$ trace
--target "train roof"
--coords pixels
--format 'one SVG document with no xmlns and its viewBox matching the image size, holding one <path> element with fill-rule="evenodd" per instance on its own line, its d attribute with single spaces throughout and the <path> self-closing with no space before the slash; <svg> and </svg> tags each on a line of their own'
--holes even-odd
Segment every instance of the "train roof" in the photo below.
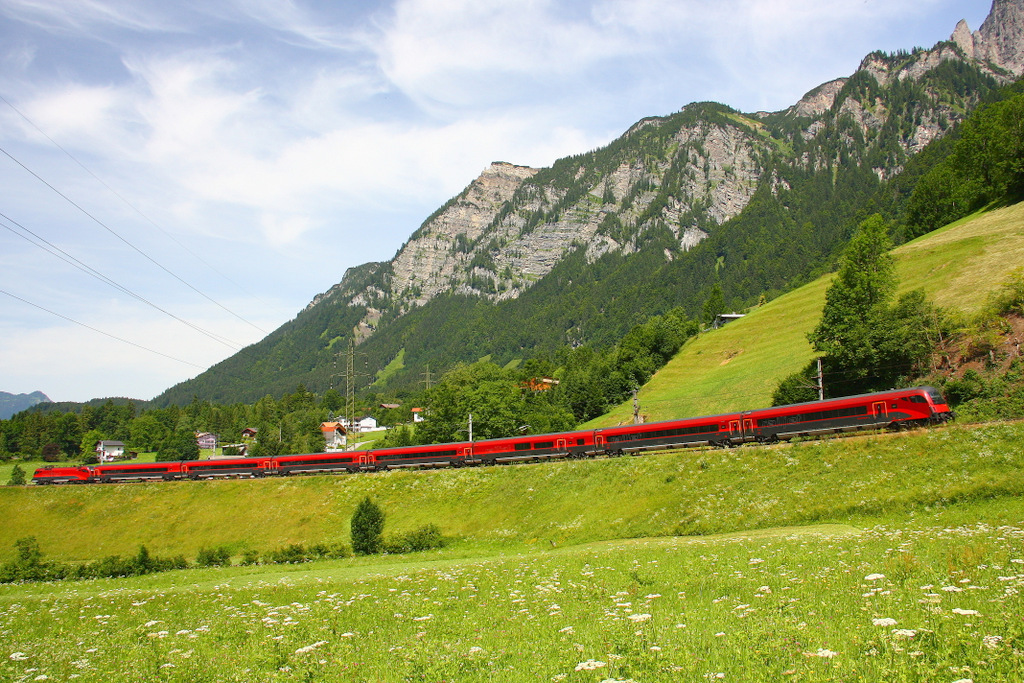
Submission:
<svg viewBox="0 0 1024 683">
<path fill-rule="evenodd" d="M 768 410 L 774 410 L 819 405 L 826 403 L 863 399 L 895 396 L 910 393 L 917 393 L 921 392 L 941 394 L 938 390 L 931 386 L 925 385 L 916 387 L 897 389 L 831 398 L 806 402 L 761 408 L 745 411 L 744 414 L 748 414 Z"/>
</svg>

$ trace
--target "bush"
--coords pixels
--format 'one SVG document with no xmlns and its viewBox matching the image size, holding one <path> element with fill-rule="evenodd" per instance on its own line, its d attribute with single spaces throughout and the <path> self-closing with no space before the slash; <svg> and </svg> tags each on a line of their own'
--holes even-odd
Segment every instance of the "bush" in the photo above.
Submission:
<svg viewBox="0 0 1024 683">
<path fill-rule="evenodd" d="M 0 567 L 0 583 L 8 583 L 20 581 L 42 581 L 63 578 L 62 569 L 53 563 L 43 561 L 42 554 L 38 541 L 34 536 L 19 538 L 15 543 L 16 558 Z"/>
<path fill-rule="evenodd" d="M 43 460 L 50 463 L 59 462 L 62 458 L 62 456 L 59 445 L 55 443 L 46 443 L 41 450 L 41 455 Z"/>
<path fill-rule="evenodd" d="M 390 554 L 400 554 L 425 551 L 431 549 L 444 547 L 448 541 L 443 535 L 439 527 L 435 524 L 428 524 L 405 534 L 391 536 L 383 544 L 383 551 Z"/>
<path fill-rule="evenodd" d="M 356 508 L 351 521 L 351 531 L 352 549 L 357 554 L 374 554 L 380 552 L 385 515 L 381 508 L 370 500 L 367 496 Z"/>
<path fill-rule="evenodd" d="M 296 564 L 310 561 L 311 558 L 307 555 L 307 551 L 302 544 L 291 544 L 285 547 L 270 551 L 265 554 L 265 561 L 268 563 L 279 563 Z"/>
<path fill-rule="evenodd" d="M 224 545 L 210 548 L 204 547 L 200 548 L 196 561 L 196 565 L 204 567 L 221 566 L 231 566 L 231 551 Z"/>
</svg>

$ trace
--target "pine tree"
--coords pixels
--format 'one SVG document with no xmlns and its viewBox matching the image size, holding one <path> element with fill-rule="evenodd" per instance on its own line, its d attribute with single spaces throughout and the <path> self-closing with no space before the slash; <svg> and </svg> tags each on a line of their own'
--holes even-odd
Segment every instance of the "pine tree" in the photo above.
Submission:
<svg viewBox="0 0 1024 683">
<path fill-rule="evenodd" d="M 367 496 L 356 508 L 351 521 L 351 539 L 353 551 L 358 554 L 374 554 L 379 552 L 381 548 L 385 516 L 381 508 Z"/>
<path fill-rule="evenodd" d="M 12 470 L 8 485 L 12 486 L 25 485 L 26 481 L 26 476 L 24 470 L 19 464 L 15 464 Z"/>
<path fill-rule="evenodd" d="M 926 357 L 930 348 L 928 334 L 934 315 L 922 292 L 910 292 L 893 304 L 898 282 L 886 222 L 877 213 L 863 222 L 844 252 L 836 279 L 828 288 L 821 321 L 807 337 L 815 350 L 821 353 L 826 374 L 826 395 L 837 396 L 890 388 Z"/>
</svg>

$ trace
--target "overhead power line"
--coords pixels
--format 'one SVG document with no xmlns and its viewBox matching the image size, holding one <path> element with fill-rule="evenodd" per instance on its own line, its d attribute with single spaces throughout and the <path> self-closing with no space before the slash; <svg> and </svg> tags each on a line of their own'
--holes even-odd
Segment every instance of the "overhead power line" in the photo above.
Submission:
<svg viewBox="0 0 1024 683">
<path fill-rule="evenodd" d="M 132 297 L 200 333 L 234 350 L 240 349 L 241 345 L 205 329 L 166 310 L 117 282 L 71 255 L 11 218 L 0 212 L 0 219 L 6 220 L 32 236 L 36 241 L 0 221 L 0 225 L 23 239 L 102 282 L 127 295 Z"/>
<path fill-rule="evenodd" d="M 259 301 L 265 306 L 268 305 L 225 274 L 221 269 L 216 268 L 167 231 L 127 199 L 114 189 L 84 164 L 74 155 L 51 137 L 1 94 L 0 99 L 29 125 L 122 202 L 190 255 L 220 277 L 247 295 Z M 237 314 L 230 311 L 236 317 L 264 334 L 269 333 L 257 325 Z"/>
<path fill-rule="evenodd" d="M 0 146 L 0 152 L 26 171 L 71 205 L 151 263 L 193 291 L 228 313 L 248 324 L 254 325 L 218 302 L 151 257 L 141 249 L 125 238 L 66 195 Z"/>
<path fill-rule="evenodd" d="M 174 357 L 117 336 L 91 326 L 41 306 L 4 290 L 0 289 L 0 293 L 4 294 L 12 298 L 50 314 L 100 334 L 118 341 L 177 362 L 200 369 L 205 369 L 204 366 Z"/>
</svg>

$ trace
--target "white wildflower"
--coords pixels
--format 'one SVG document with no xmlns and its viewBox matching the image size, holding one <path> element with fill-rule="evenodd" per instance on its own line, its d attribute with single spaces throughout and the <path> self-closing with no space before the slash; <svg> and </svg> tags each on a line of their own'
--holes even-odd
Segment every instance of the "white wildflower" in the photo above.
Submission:
<svg viewBox="0 0 1024 683">
<path fill-rule="evenodd" d="M 991 650 L 998 649 L 1003 639 L 1001 636 L 995 635 L 986 635 L 983 639 L 983 643 L 985 647 Z"/>
<path fill-rule="evenodd" d="M 575 671 L 587 671 L 605 667 L 607 663 L 597 660 L 589 659 L 579 663 L 575 666 Z"/>
<path fill-rule="evenodd" d="M 897 625 L 898 622 L 892 618 L 874 618 L 872 621 L 873 625 L 886 627 L 893 626 Z"/>
<path fill-rule="evenodd" d="M 971 609 L 953 608 L 951 611 L 956 614 L 968 616 L 980 616 L 980 613 L 976 610 Z"/>
<path fill-rule="evenodd" d="M 325 641 L 318 641 L 314 643 L 300 648 L 295 651 L 295 654 L 305 654 L 311 652 L 316 649 L 328 643 Z"/>
<path fill-rule="evenodd" d="M 13 652 L 9 658 L 14 661 L 26 661 L 30 656 L 22 652 Z"/>
<path fill-rule="evenodd" d="M 651 614 L 632 614 L 628 615 L 628 619 L 634 622 L 641 622 L 649 620 L 651 618 Z"/>
<path fill-rule="evenodd" d="M 865 576 L 865 580 L 870 581 L 874 581 L 886 578 L 884 574 L 877 573 L 873 573 Z"/>
<path fill-rule="evenodd" d="M 899 638 L 903 638 L 910 639 L 916 636 L 916 631 L 911 629 L 893 629 L 892 633 Z"/>
</svg>

